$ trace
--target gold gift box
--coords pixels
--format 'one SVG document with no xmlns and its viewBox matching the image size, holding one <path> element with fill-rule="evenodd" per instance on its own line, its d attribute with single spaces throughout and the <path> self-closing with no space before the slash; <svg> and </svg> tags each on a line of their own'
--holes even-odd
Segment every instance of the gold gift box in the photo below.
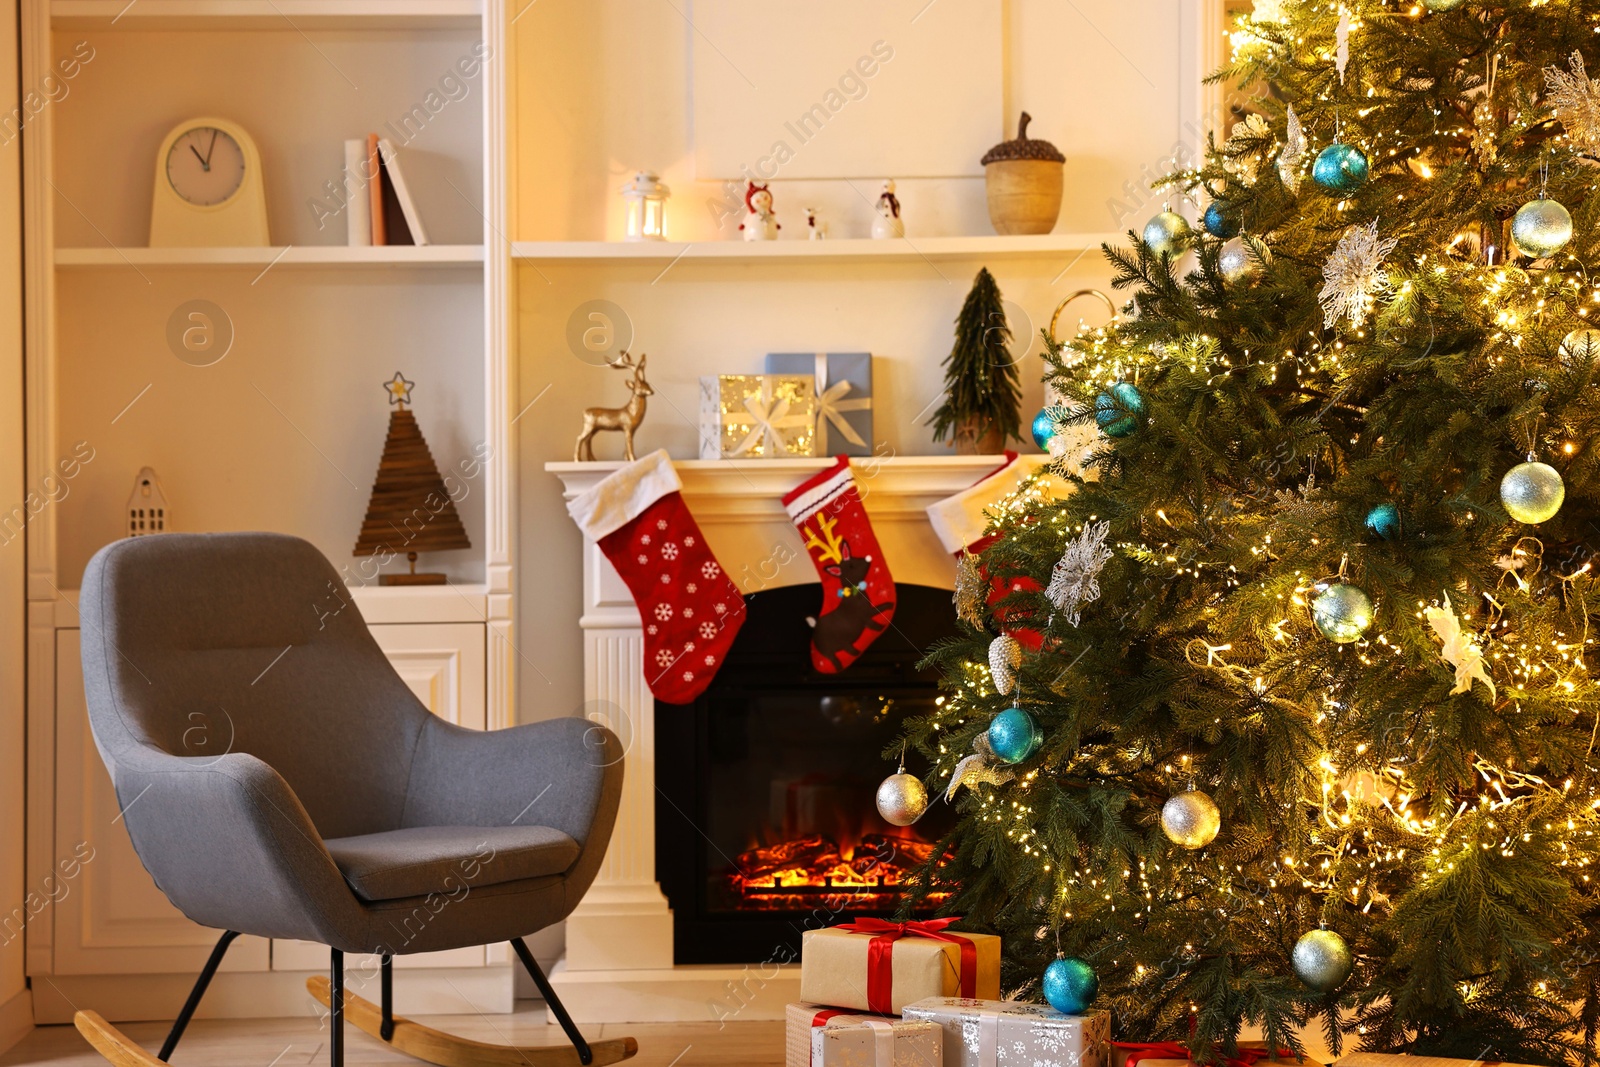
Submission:
<svg viewBox="0 0 1600 1067">
<path fill-rule="evenodd" d="M 834 1013 L 821 1005 L 792 1003 L 786 1006 L 786 1044 L 785 1067 L 837 1067 L 860 1064 L 870 1067 L 943 1067 L 943 1027 L 931 1022 L 917 1023 L 876 1015 Z M 892 1038 L 888 1058 L 878 1055 L 878 1027 L 889 1024 Z M 831 1015 L 819 1026 L 814 1023 L 819 1012 Z"/>
<path fill-rule="evenodd" d="M 816 400 L 813 377 L 806 375 L 755 374 L 706 376 L 701 378 L 700 428 L 700 459 L 812 457 L 815 453 Z"/>
<path fill-rule="evenodd" d="M 801 997 L 804 1002 L 868 1011 L 868 954 L 873 935 L 834 928 L 806 930 L 802 943 Z M 960 994 L 961 945 L 912 935 L 894 941 L 891 954 L 892 979 L 890 1012 L 899 1013 L 903 1005 L 930 997 L 953 996 Z M 998 936 L 948 930 L 973 942 L 976 952 L 976 996 L 982 999 L 999 1000 L 1001 940 Z"/>
</svg>

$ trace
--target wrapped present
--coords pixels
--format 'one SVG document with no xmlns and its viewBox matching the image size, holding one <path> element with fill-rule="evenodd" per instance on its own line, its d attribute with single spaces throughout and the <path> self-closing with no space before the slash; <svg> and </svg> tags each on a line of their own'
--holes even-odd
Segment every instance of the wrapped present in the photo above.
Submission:
<svg viewBox="0 0 1600 1067">
<path fill-rule="evenodd" d="M 786 1048 L 785 1067 L 943 1067 L 943 1028 L 933 1022 L 900 1021 L 893 1016 L 871 1015 L 803 1003 L 786 1005 Z"/>
<path fill-rule="evenodd" d="M 938 1022 L 944 1030 L 945 1067 L 1036 1067 L 1039 1063 L 1060 1067 L 1106 1067 L 1110 1032 L 1110 1012 L 1096 1009 L 1081 1015 L 1068 1015 L 1042 1005 L 1019 1002 L 946 997 L 934 997 L 904 1006 L 903 1019 Z"/>
<path fill-rule="evenodd" d="M 957 918 L 895 923 L 865 917 L 833 928 L 807 930 L 802 936 L 801 997 L 806 1001 L 882 1014 L 897 1014 L 903 1005 L 933 996 L 999 997 L 1000 937 L 946 930 Z"/>
<path fill-rule="evenodd" d="M 1481 1057 L 1475 1060 L 1439 1057 L 1358 1052 L 1345 1055 L 1336 1061 L 1334 1067 L 1474 1067 L 1527 1067 L 1527 1065 L 1506 1063 Z"/>
<path fill-rule="evenodd" d="M 812 374 L 817 401 L 816 422 L 817 455 L 870 456 L 874 449 L 872 399 L 872 358 L 870 353 L 768 353 L 764 368 L 767 374 Z"/>
<path fill-rule="evenodd" d="M 815 455 L 816 400 L 813 377 L 806 375 L 721 375 L 701 377 L 700 434 L 700 459 L 809 457 Z"/>
<path fill-rule="evenodd" d="M 1176 1042 L 1111 1042 L 1110 1067 L 1188 1067 L 1193 1063 L 1187 1046 Z M 1297 1061 L 1293 1050 L 1280 1047 L 1275 1061 L 1263 1041 L 1240 1041 L 1234 1057 L 1221 1057 L 1217 1062 L 1222 1067 L 1265 1067 L 1274 1062 L 1301 1067 L 1324 1067 L 1308 1057 Z M 1440 1061 L 1429 1067 L 1467 1067 L 1466 1061 Z M 1370 1064 L 1361 1067 L 1419 1067 L 1409 1063 L 1410 1056 L 1407 1063 L 1390 1065 Z"/>
</svg>

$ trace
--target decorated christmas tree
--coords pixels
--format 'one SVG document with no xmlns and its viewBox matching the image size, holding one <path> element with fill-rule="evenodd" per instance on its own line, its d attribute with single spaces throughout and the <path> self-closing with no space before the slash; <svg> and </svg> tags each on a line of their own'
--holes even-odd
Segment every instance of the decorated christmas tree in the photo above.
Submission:
<svg viewBox="0 0 1600 1067">
<path fill-rule="evenodd" d="M 952 894 L 944 910 L 1005 937 L 1005 992 L 1071 1007 L 1091 999 L 1113 1008 L 1122 1039 L 1184 1041 L 1203 1062 L 1228 1053 L 1245 1025 L 1285 1048 L 1314 1026 L 1333 1046 L 1537 1063 L 1592 1062 L 1600 1011 L 1600 750 L 1600 686 L 1590 674 L 1600 602 L 1592 558 L 1600 546 L 1600 335 L 1588 321 L 1600 313 L 1600 86 L 1584 70 L 1600 61 L 1600 0 L 1343 0 L 1342 4 L 1279 0 L 1240 20 L 1229 83 L 1271 87 L 1199 165 L 1168 177 L 1165 195 L 1204 214 L 1195 230 L 1162 218 L 1109 256 L 1128 304 L 1112 324 L 1050 349 L 1050 374 L 1069 421 L 1101 429 L 1091 458 L 1058 460 L 1071 492 L 1053 497 L 1028 484 L 992 507 L 991 545 L 960 561 L 956 606 L 966 635 L 933 651 L 947 686 L 940 710 L 906 730 L 935 796 L 952 786 L 962 819 L 920 888 Z"/>
</svg>

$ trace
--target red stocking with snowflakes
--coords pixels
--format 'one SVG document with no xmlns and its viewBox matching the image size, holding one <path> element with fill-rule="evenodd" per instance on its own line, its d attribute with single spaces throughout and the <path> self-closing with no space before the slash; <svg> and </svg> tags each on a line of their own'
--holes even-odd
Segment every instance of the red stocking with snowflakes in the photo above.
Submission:
<svg viewBox="0 0 1600 1067">
<path fill-rule="evenodd" d="M 659 450 L 615 472 L 568 503 L 568 511 L 584 534 L 597 543 L 629 588 L 640 612 L 644 636 L 643 672 L 655 699 L 676 704 L 693 702 L 712 681 L 745 618 L 745 601 L 711 552 L 681 496 L 681 484 L 665 451 Z"/>
</svg>

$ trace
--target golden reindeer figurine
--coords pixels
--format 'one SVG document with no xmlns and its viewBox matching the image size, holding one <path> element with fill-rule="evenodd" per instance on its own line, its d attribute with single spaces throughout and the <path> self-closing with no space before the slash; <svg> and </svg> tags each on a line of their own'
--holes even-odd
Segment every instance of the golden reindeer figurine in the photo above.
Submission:
<svg viewBox="0 0 1600 1067">
<path fill-rule="evenodd" d="M 624 350 L 619 361 L 609 364 L 616 369 L 632 369 L 633 373 L 628 383 L 632 396 L 625 406 L 618 408 L 591 407 L 585 410 L 583 429 L 575 445 L 574 461 L 593 461 L 592 439 L 598 431 L 622 431 L 625 439 L 625 459 L 630 462 L 635 459 L 633 437 L 645 414 L 647 397 L 654 392 L 644 377 L 647 355 L 641 354 L 636 365 Z"/>
</svg>

